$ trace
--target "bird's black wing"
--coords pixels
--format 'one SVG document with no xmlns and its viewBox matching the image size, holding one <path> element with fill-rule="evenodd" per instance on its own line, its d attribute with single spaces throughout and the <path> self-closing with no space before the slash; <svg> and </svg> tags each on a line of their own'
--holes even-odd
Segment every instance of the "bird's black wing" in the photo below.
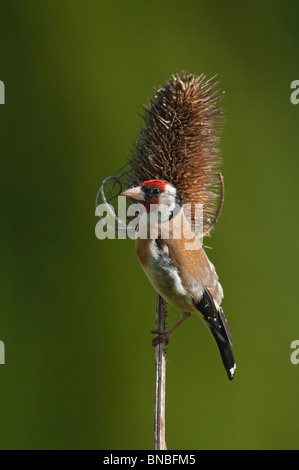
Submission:
<svg viewBox="0 0 299 470">
<path fill-rule="evenodd" d="M 194 304 L 196 308 L 201 314 L 206 322 L 216 342 L 220 352 L 222 360 L 228 376 L 229 380 L 233 379 L 236 366 L 230 346 L 232 343 L 232 339 L 223 311 L 221 307 L 217 308 L 210 293 L 207 289 L 204 289 L 203 295 L 201 301 L 198 303 Z"/>
<path fill-rule="evenodd" d="M 217 309 L 209 290 L 205 288 L 200 302 L 194 304 L 196 308 L 203 316 L 207 323 L 223 336 L 231 345 L 233 344 L 232 337 L 222 308 Z"/>
</svg>

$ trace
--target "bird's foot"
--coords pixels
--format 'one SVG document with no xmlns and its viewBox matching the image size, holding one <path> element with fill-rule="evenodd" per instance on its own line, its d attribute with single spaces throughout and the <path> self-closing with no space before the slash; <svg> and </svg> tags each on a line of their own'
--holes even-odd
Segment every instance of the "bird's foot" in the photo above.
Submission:
<svg viewBox="0 0 299 470">
<path fill-rule="evenodd" d="M 169 339 L 170 335 L 169 332 L 163 332 L 159 330 L 151 330 L 151 333 L 156 334 L 155 338 L 153 338 L 152 342 L 152 346 L 154 346 L 154 347 L 163 342 L 167 345 L 169 344 Z"/>
</svg>

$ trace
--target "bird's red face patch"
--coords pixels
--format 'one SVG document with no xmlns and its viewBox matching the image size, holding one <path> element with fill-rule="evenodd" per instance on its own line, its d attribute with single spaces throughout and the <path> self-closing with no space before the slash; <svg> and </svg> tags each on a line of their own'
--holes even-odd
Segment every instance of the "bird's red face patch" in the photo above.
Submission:
<svg viewBox="0 0 299 470">
<path fill-rule="evenodd" d="M 142 183 L 141 186 L 143 188 L 144 192 L 146 195 L 146 199 L 144 203 L 145 206 L 148 213 L 149 213 L 151 209 L 151 205 L 157 205 L 159 204 L 159 200 L 160 194 L 166 190 L 167 183 L 163 181 L 159 180 L 149 180 Z"/>
<path fill-rule="evenodd" d="M 155 188 L 159 189 L 164 192 L 166 188 L 167 183 L 163 181 L 159 180 L 149 180 L 144 182 L 140 185 L 146 188 Z"/>
</svg>

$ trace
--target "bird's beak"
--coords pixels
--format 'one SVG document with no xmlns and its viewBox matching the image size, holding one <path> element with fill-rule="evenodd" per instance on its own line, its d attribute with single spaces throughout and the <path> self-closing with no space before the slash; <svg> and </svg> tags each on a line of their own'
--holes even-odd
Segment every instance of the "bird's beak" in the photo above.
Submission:
<svg viewBox="0 0 299 470">
<path fill-rule="evenodd" d="M 141 186 L 137 186 L 139 187 L 135 187 L 128 189 L 121 193 L 123 195 L 127 197 L 130 197 L 134 199 L 143 201 L 145 200 L 143 192 Z"/>
</svg>

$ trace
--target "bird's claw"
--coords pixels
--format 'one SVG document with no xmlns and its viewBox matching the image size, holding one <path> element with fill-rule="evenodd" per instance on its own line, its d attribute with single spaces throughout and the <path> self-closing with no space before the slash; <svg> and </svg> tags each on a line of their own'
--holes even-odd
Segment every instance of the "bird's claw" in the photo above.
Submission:
<svg viewBox="0 0 299 470">
<path fill-rule="evenodd" d="M 151 330 L 151 333 L 158 335 L 152 340 L 152 346 L 154 346 L 154 347 L 163 342 L 167 345 L 169 344 L 169 333 L 167 332 L 163 332 L 159 330 Z"/>
</svg>

